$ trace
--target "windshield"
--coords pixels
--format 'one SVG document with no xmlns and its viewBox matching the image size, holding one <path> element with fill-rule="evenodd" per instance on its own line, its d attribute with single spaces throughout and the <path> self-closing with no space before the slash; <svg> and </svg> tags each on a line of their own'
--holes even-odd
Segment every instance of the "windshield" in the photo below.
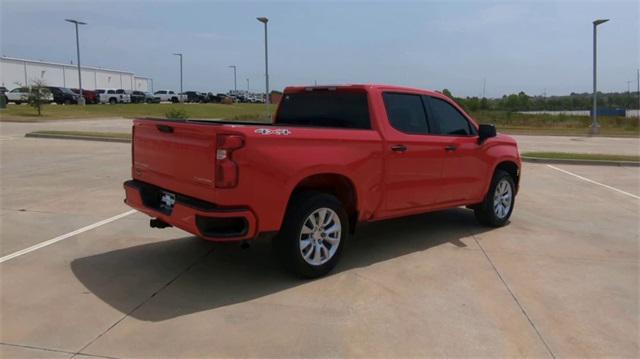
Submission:
<svg viewBox="0 0 640 359">
<path fill-rule="evenodd" d="M 309 92 L 289 94 L 283 96 L 275 123 L 282 124 L 359 129 L 371 129 L 370 123 L 367 96 L 365 92 L 317 90 Z"/>
</svg>

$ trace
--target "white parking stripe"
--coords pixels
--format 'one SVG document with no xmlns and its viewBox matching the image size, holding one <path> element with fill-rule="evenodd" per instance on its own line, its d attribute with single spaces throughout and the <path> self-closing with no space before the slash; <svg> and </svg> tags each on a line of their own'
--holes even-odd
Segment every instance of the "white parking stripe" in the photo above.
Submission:
<svg viewBox="0 0 640 359">
<path fill-rule="evenodd" d="M 548 167 L 575 177 L 587 182 L 601 186 L 620 193 L 634 198 L 636 199 L 640 199 L 640 196 L 635 195 L 630 193 L 611 186 L 598 182 L 582 176 L 576 174 L 559 168 L 552 165 L 547 165 Z"/>
<path fill-rule="evenodd" d="M 71 232 L 59 236 L 49 240 L 45 241 L 24 249 L 7 255 L 0 258 L 0 263 L 2 263 L 9 260 L 31 252 L 36 250 L 50 245 L 68 238 L 72 237 L 76 235 L 96 228 L 109 223 L 130 215 L 136 212 L 136 210 L 131 210 L 126 212 L 81 228 Z"/>
</svg>

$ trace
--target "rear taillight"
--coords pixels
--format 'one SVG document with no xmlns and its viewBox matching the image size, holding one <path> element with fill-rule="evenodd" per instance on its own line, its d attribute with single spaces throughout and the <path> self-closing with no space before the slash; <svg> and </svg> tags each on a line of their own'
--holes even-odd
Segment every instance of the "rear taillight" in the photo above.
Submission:
<svg viewBox="0 0 640 359">
<path fill-rule="evenodd" d="M 217 135 L 216 159 L 215 182 L 216 187 L 221 188 L 229 188 L 237 186 L 239 176 L 237 164 L 233 160 L 232 152 L 244 146 L 244 138 L 238 135 Z"/>
</svg>

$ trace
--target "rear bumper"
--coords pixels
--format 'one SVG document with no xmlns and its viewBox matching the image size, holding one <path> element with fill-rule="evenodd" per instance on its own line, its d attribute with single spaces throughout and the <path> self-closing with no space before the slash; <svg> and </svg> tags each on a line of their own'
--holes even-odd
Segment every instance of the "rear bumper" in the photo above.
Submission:
<svg viewBox="0 0 640 359">
<path fill-rule="evenodd" d="M 135 209 L 202 238 L 213 241 L 235 241 L 255 238 L 257 234 L 256 216 L 249 208 L 235 208 L 221 207 L 214 204 L 191 197 L 175 193 L 175 205 L 170 209 L 162 206 L 160 200 L 163 189 L 147 183 L 135 180 L 131 180 L 124 183 L 124 187 L 126 195 L 125 203 Z"/>
</svg>

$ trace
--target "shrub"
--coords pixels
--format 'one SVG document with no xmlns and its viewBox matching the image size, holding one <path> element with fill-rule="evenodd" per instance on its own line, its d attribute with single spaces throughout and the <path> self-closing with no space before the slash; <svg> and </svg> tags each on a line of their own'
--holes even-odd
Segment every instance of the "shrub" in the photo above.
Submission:
<svg viewBox="0 0 640 359">
<path fill-rule="evenodd" d="M 189 115 L 187 111 L 183 109 L 179 108 L 173 108 L 171 109 L 165 113 L 166 118 L 169 119 L 188 119 Z"/>
</svg>

